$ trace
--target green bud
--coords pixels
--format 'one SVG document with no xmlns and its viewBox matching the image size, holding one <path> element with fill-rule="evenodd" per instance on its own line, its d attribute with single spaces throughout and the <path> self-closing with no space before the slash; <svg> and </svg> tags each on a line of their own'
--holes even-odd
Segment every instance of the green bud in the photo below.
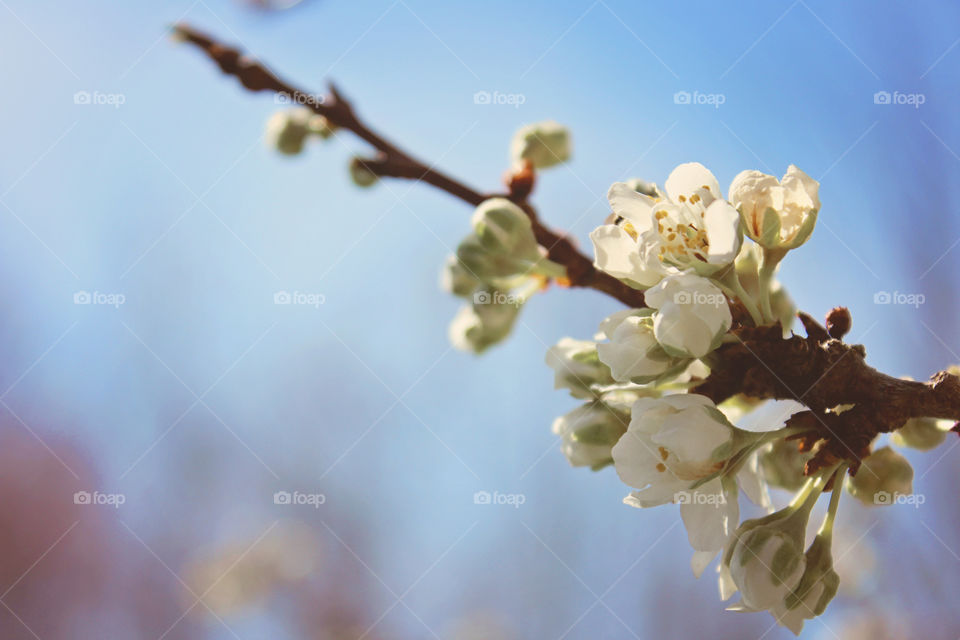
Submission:
<svg viewBox="0 0 960 640">
<path fill-rule="evenodd" d="M 831 551 L 831 536 L 822 534 L 818 534 L 806 552 L 806 568 L 798 585 L 787 597 L 783 603 L 774 607 L 771 611 L 778 623 L 788 628 L 796 634 L 800 634 L 805 620 L 821 615 L 839 590 L 840 578 L 834 569 Z"/>
<path fill-rule="evenodd" d="M 886 505 L 893 504 L 898 496 L 912 494 L 913 471 L 907 459 L 889 447 L 884 447 L 875 451 L 864 459 L 856 475 L 846 479 L 846 489 L 855 497 L 866 505 Z"/>
<path fill-rule="evenodd" d="M 314 113 L 308 122 L 308 126 L 310 133 L 316 135 L 325 140 L 333 136 L 337 128 L 325 117 Z"/>
<path fill-rule="evenodd" d="M 379 181 L 379 177 L 368 168 L 361 158 L 355 156 L 351 161 L 349 168 L 351 179 L 355 185 L 364 188 L 372 186 Z"/>
<path fill-rule="evenodd" d="M 780 439 L 773 443 L 759 455 L 759 465 L 764 480 L 770 485 L 793 491 L 799 490 L 807 479 L 804 475 L 804 467 L 806 463 L 812 456 L 812 452 L 799 453 L 797 442 Z"/>
<path fill-rule="evenodd" d="M 458 297 L 470 297 L 481 284 L 480 280 L 463 265 L 455 255 L 450 255 L 446 260 L 441 275 L 441 287 L 446 291 Z"/>
<path fill-rule="evenodd" d="M 610 369 L 599 359 L 596 342 L 563 338 L 546 353 L 546 364 L 554 369 L 555 389 L 567 388 L 572 396 L 585 399 L 595 397 L 597 391 L 594 387 L 614 384 Z"/>
<path fill-rule="evenodd" d="M 314 112 L 304 107 L 298 107 L 273 113 L 266 125 L 265 138 L 268 145 L 284 155 L 297 155 L 302 152 L 307 138 L 311 133 L 309 124 Z"/>
<path fill-rule="evenodd" d="M 612 463 L 612 448 L 626 431 L 630 421 L 630 412 L 619 411 L 601 401 L 597 400 L 583 405 L 554 421 L 552 431 L 563 439 L 563 452 L 572 466 L 588 466 L 594 470 L 598 470 Z"/>
<path fill-rule="evenodd" d="M 472 305 L 463 306 L 451 323 L 449 330 L 449 338 L 456 348 L 478 354 L 507 337 L 512 329 L 524 300 L 493 289 L 488 288 L 475 291 Z"/>
<path fill-rule="evenodd" d="M 475 232 L 482 246 L 492 253 L 507 255 L 532 262 L 537 261 L 540 257 L 539 248 L 533 233 L 531 220 L 527 214 L 514 203 L 504 198 L 491 198 L 480 204 L 475 211 L 471 221 Z"/>
<path fill-rule="evenodd" d="M 892 434 L 891 439 L 894 444 L 901 447 L 907 447 L 922 450 L 931 450 L 944 442 L 947 434 L 955 422 L 948 420 L 942 420 L 931 418 L 911 418 L 898 430 Z"/>
<path fill-rule="evenodd" d="M 570 158 L 571 152 L 570 132 L 567 128 L 554 121 L 546 121 L 525 126 L 516 132 L 511 143 L 511 157 L 514 162 L 528 160 L 538 169 L 547 168 L 565 162 Z"/>
</svg>

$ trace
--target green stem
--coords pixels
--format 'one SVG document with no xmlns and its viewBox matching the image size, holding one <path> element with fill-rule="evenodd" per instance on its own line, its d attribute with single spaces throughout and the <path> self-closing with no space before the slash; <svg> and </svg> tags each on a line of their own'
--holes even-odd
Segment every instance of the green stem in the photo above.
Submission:
<svg viewBox="0 0 960 640">
<path fill-rule="evenodd" d="M 718 285 L 729 298 L 738 298 L 747 310 L 756 326 L 760 326 L 764 324 L 763 317 L 754 300 L 743 288 L 736 273 L 735 268 L 731 265 L 723 276 L 712 278 L 713 282 Z"/>
<path fill-rule="evenodd" d="M 836 471 L 833 488 L 827 513 L 818 533 L 829 542 L 832 536 L 833 526 L 838 508 L 842 487 L 841 483 L 847 470 L 847 464 L 842 464 Z"/>
<path fill-rule="evenodd" d="M 763 248 L 761 262 L 758 272 L 758 279 L 760 306 L 760 310 L 766 321 L 772 323 L 775 321 L 770 302 L 770 289 L 774 274 L 779 263 L 788 252 L 783 249 L 775 249 Z"/>
</svg>

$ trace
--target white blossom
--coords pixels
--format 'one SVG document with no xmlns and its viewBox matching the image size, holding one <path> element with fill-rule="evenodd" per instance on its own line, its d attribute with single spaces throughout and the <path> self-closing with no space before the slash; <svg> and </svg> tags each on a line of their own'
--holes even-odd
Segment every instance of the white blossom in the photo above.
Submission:
<svg viewBox="0 0 960 640">
<path fill-rule="evenodd" d="M 653 198 L 639 193 L 626 183 L 614 183 L 607 194 L 615 217 L 615 224 L 601 226 L 591 234 L 595 250 L 595 265 L 610 274 L 642 287 L 655 285 L 662 277 L 678 270 L 692 269 L 707 276 L 730 264 L 736 257 L 742 241 L 739 215 L 733 207 L 720 197 L 719 185 L 711 172 L 697 162 L 677 166 L 665 183 L 666 198 Z"/>
<path fill-rule="evenodd" d="M 673 501 L 677 492 L 692 489 L 694 484 L 720 471 L 728 455 L 733 433 L 732 427 L 719 412 L 709 398 L 694 394 L 676 394 L 657 398 L 640 398 L 633 404 L 628 432 L 613 449 L 613 457 L 618 475 L 624 483 L 637 489 L 624 501 L 632 506 L 643 507 L 655 506 Z"/>
</svg>

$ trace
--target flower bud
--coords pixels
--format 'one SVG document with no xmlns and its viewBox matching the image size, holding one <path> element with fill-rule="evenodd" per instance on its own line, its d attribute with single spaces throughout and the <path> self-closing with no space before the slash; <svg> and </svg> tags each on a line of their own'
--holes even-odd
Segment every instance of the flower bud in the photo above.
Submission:
<svg viewBox="0 0 960 640">
<path fill-rule="evenodd" d="M 644 310 L 630 310 L 614 314 L 601 323 L 601 331 L 611 342 L 598 344 L 599 359 L 610 368 L 614 380 L 621 382 L 631 382 L 643 384 L 678 373 L 683 370 L 688 361 L 668 354 L 656 339 L 654 332 L 654 323 L 648 308 Z"/>
<path fill-rule="evenodd" d="M 333 136 L 337 128 L 325 117 L 318 114 L 313 114 L 308 122 L 308 126 L 310 133 L 319 136 L 321 139 L 326 140 Z"/>
<path fill-rule="evenodd" d="M 660 198 L 664 195 L 660 190 L 657 184 L 640 179 L 634 178 L 625 181 L 625 184 L 630 188 L 640 194 L 653 198 Z"/>
<path fill-rule="evenodd" d="M 925 450 L 933 449 L 944 442 L 947 434 L 953 425 L 954 421 L 929 418 L 911 418 L 898 430 L 892 434 L 891 440 L 896 446 Z"/>
<path fill-rule="evenodd" d="M 540 257 L 538 246 L 532 230 L 532 224 L 528 215 L 514 203 L 504 198 L 491 198 L 480 204 L 475 211 L 471 221 L 476 234 L 484 248 L 495 254 L 509 255 L 516 258 L 536 262 Z"/>
<path fill-rule="evenodd" d="M 794 165 L 790 165 L 782 179 L 753 170 L 743 171 L 734 178 L 729 190 L 729 201 L 741 214 L 745 233 L 758 244 L 766 248 L 794 249 L 806 242 L 813 230 L 820 205 L 818 194 L 819 184 Z"/>
<path fill-rule="evenodd" d="M 654 316 L 654 332 L 657 340 L 666 352 L 676 357 L 699 358 L 706 355 L 718 346 L 733 322 L 726 297 L 720 289 L 706 278 L 690 273 L 684 273 L 665 277 L 660 283 L 645 292 L 646 305 L 658 311 Z"/>
<path fill-rule="evenodd" d="M 441 275 L 441 287 L 447 292 L 459 297 L 470 297 L 481 284 L 480 280 L 462 264 L 456 255 L 449 255 L 446 260 Z"/>
<path fill-rule="evenodd" d="M 799 490 L 807 479 L 804 475 L 804 467 L 808 459 L 812 456 L 812 452 L 800 452 L 796 440 L 790 440 L 780 439 L 768 446 L 759 456 L 759 465 L 763 478 L 769 485 L 793 491 Z"/>
<path fill-rule="evenodd" d="M 452 345 L 459 349 L 479 354 L 508 336 L 518 316 L 522 300 L 502 293 L 494 289 L 482 289 L 474 294 L 473 304 L 462 307 L 449 326 L 449 337 Z"/>
<path fill-rule="evenodd" d="M 913 471 L 907 459 L 889 447 L 882 447 L 865 458 L 855 476 L 847 476 L 846 489 L 855 497 L 866 505 L 892 505 L 896 496 L 912 494 Z"/>
<path fill-rule="evenodd" d="M 565 162 L 570 158 L 571 152 L 570 132 L 567 128 L 554 121 L 545 121 L 538 123 L 524 126 L 515 133 L 511 143 L 511 157 L 514 163 L 524 160 L 530 160 L 536 169 L 547 168 Z"/>
<path fill-rule="evenodd" d="M 297 155 L 302 152 L 306 140 L 311 133 L 310 122 L 314 114 L 311 110 L 304 107 L 297 107 L 290 109 L 279 111 L 271 115 L 266 125 L 265 140 L 269 146 L 286 155 Z"/>
<path fill-rule="evenodd" d="M 806 565 L 806 559 L 803 552 L 804 534 L 810 509 L 804 506 L 798 508 L 790 507 L 760 519 L 748 520 L 741 524 L 728 546 L 723 561 L 728 565 L 731 578 L 741 592 L 743 604 L 749 609 L 758 610 L 770 609 L 781 604 L 800 582 Z"/>
<path fill-rule="evenodd" d="M 822 614 L 837 592 L 840 584 L 840 577 L 834 569 L 831 551 L 831 539 L 829 535 L 818 534 L 805 554 L 806 568 L 798 585 L 786 598 L 782 603 L 771 610 L 778 623 L 788 628 L 798 636 L 806 619 L 811 619 Z"/>
<path fill-rule="evenodd" d="M 379 177 L 366 165 L 362 158 L 355 157 L 350 161 L 349 170 L 351 179 L 355 185 L 364 188 L 372 186 L 379 181 Z"/>
<path fill-rule="evenodd" d="M 587 403 L 556 419 L 551 430 L 562 438 L 564 454 L 572 466 L 588 466 L 597 471 L 613 462 L 612 448 L 626 431 L 630 418 L 630 414 L 618 410 L 600 400 Z"/>
<path fill-rule="evenodd" d="M 555 389 L 567 388 L 573 397 L 582 398 L 591 398 L 596 395 L 593 389 L 594 385 L 608 385 L 614 382 L 608 366 L 600 361 L 596 343 L 591 341 L 583 341 L 570 338 L 563 338 L 547 352 L 546 362 L 554 371 Z"/>
</svg>

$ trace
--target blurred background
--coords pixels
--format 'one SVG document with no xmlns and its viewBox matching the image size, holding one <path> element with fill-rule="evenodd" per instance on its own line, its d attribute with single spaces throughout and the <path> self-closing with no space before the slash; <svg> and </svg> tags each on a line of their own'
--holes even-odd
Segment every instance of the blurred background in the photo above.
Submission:
<svg viewBox="0 0 960 640">
<path fill-rule="evenodd" d="M 562 336 L 588 337 L 618 304 L 593 292 L 552 290 L 529 303 L 512 339 L 480 358 L 451 350 L 445 331 L 459 303 L 438 289 L 439 266 L 468 229 L 469 208 L 427 187 L 389 181 L 363 192 L 350 184 L 346 167 L 355 141 L 344 136 L 290 160 L 264 148 L 263 123 L 278 106 L 272 96 L 247 94 L 194 50 L 170 42 L 167 25 L 182 20 L 251 51 L 296 84 L 319 91 L 334 78 L 371 124 L 412 151 L 485 190 L 496 188 L 507 165 L 509 137 L 518 126 L 551 117 L 573 128 L 574 161 L 541 174 L 534 200 L 548 222 L 581 240 L 608 214 L 604 192 L 614 180 L 636 177 L 661 182 L 679 162 L 701 161 L 726 185 L 746 167 L 781 175 L 792 162 L 822 182 L 818 233 L 783 266 L 781 277 L 800 307 L 818 317 L 838 303 L 853 310 L 852 341 L 865 343 L 872 366 L 921 379 L 960 360 L 957 289 L 960 228 L 955 182 L 959 167 L 960 8 L 941 2 L 648 2 L 617 0 L 452 3 L 436 0 L 308 1 L 280 10 L 224 0 L 137 3 L 0 0 L 2 119 L 0 123 L 0 288 L 0 634 L 4 639 L 117 638 L 785 638 L 767 614 L 725 614 L 712 572 L 695 581 L 688 567 L 690 551 L 676 509 L 632 510 L 620 504 L 627 491 L 612 472 L 570 469 L 549 424 L 576 403 L 553 386 L 543 353 Z M 835 551 L 845 586 L 825 616 L 806 625 L 805 638 L 956 638 L 960 633 L 954 595 L 960 586 L 956 437 L 932 453 L 910 454 L 923 504 L 871 510 L 843 500 Z M 477 490 L 524 496 L 520 506 L 474 504 Z M 275 305 L 278 291 L 316 294 L 323 305 Z"/>
</svg>

